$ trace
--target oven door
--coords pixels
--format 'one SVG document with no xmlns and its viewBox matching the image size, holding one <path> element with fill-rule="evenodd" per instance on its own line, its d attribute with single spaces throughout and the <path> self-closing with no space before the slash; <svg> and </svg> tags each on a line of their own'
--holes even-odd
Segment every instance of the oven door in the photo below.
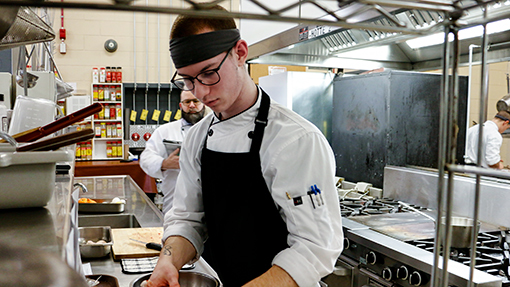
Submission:
<svg viewBox="0 0 510 287">
<path fill-rule="evenodd" d="M 322 281 L 328 285 L 328 287 L 354 287 L 356 286 L 358 270 L 358 263 L 342 255 L 341 255 L 337 262 L 333 272 L 329 275 L 323 278 Z"/>
<path fill-rule="evenodd" d="M 355 286 L 368 287 L 389 287 L 394 286 L 392 282 L 389 282 L 384 279 L 373 272 L 367 269 L 363 268 L 359 268 L 358 283 L 358 284 L 360 284 Z"/>
</svg>

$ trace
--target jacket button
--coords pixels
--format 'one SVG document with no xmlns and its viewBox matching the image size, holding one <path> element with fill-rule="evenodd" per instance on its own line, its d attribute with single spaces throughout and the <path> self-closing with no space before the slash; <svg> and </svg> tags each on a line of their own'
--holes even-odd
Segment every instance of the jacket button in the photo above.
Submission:
<svg viewBox="0 0 510 287">
<path fill-rule="evenodd" d="M 211 128 L 208 132 L 208 135 L 211 136 L 213 135 L 213 131 Z"/>
<path fill-rule="evenodd" d="M 254 132 L 252 131 L 251 130 L 248 134 L 248 136 L 251 140 L 253 137 Z"/>
</svg>

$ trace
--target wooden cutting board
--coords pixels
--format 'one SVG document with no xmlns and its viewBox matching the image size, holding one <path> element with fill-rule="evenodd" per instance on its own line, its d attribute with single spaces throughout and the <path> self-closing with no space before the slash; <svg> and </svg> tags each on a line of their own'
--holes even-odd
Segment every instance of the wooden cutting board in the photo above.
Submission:
<svg viewBox="0 0 510 287">
<path fill-rule="evenodd" d="M 159 251 L 146 248 L 144 244 L 130 240 L 130 238 L 146 242 L 151 242 L 160 243 L 163 235 L 163 227 L 153 227 L 149 228 L 116 228 L 112 229 L 112 237 L 113 241 L 112 252 L 115 260 L 119 260 L 123 258 L 139 258 L 156 256 L 160 254 Z"/>
</svg>

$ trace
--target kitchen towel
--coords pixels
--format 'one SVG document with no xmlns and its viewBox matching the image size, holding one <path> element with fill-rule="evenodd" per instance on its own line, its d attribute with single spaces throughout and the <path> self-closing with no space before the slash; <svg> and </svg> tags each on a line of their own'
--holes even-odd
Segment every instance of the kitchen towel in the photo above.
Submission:
<svg viewBox="0 0 510 287">
<path fill-rule="evenodd" d="M 144 273 L 152 272 L 155 267 L 158 260 L 159 256 L 154 256 L 156 257 L 136 258 L 129 258 L 121 259 L 121 264 L 122 272 L 125 273 L 129 274 Z"/>
</svg>

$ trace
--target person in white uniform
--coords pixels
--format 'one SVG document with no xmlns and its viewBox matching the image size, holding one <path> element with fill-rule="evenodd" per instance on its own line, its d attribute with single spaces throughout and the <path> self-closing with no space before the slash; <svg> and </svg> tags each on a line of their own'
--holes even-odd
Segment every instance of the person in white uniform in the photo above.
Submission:
<svg viewBox="0 0 510 287">
<path fill-rule="evenodd" d="M 183 89 L 192 91 L 196 97 L 214 111 L 191 129 L 182 148 L 180 160 L 181 172 L 177 181 L 173 207 L 165 216 L 163 246 L 158 262 L 148 282 L 147 286 L 178 286 L 178 271 L 184 264 L 193 262 L 201 256 L 213 267 L 225 287 L 253 286 L 278 287 L 297 286 L 308 287 L 317 286 L 321 278 L 331 273 L 344 245 L 339 202 L 335 182 L 335 160 L 333 152 L 326 139 L 317 127 L 292 111 L 276 103 L 253 82 L 245 67 L 248 51 L 247 42 L 241 39 L 233 19 L 209 19 L 181 15 L 175 21 L 171 32 L 170 51 L 176 70 L 172 82 Z M 224 11 L 219 5 L 212 8 Z"/>
<path fill-rule="evenodd" d="M 503 163 L 500 154 L 500 149 L 503 141 L 502 134 L 504 131 L 510 127 L 510 113 L 506 111 L 501 111 L 496 114 L 494 118 L 485 122 L 483 126 L 482 153 L 481 166 L 499 169 L 503 169 Z M 477 164 L 478 155 L 479 125 L 476 125 L 469 128 L 467 133 L 466 148 L 466 153 L 465 160 L 466 164 Z"/>
<path fill-rule="evenodd" d="M 205 106 L 188 91 L 182 91 L 180 97 L 180 106 L 182 119 L 162 125 L 156 129 L 147 143 L 145 148 L 140 157 L 140 166 L 145 173 L 154 178 L 162 179 L 163 205 L 162 213 L 166 213 L 172 206 L 176 181 L 180 170 L 179 163 L 179 148 L 174 151 L 169 155 L 162 140 L 170 140 L 182 142 L 191 126 L 195 124 L 203 118 L 205 113 Z"/>
</svg>

